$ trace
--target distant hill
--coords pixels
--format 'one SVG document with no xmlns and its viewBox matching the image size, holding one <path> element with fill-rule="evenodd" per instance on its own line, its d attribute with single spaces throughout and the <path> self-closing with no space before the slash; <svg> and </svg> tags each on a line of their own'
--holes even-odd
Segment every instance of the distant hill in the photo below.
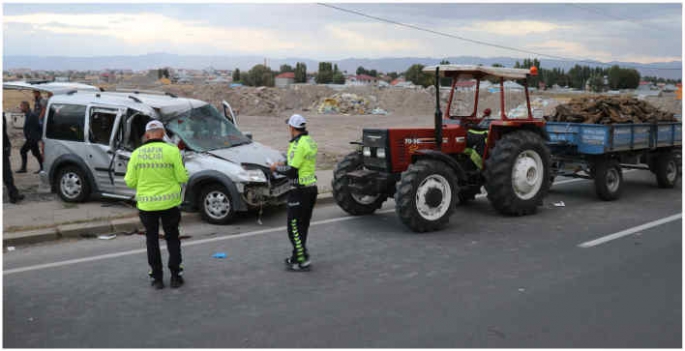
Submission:
<svg viewBox="0 0 685 351">
<path fill-rule="evenodd" d="M 183 55 L 160 53 L 153 53 L 145 55 L 131 56 L 71 57 L 59 56 L 40 57 L 36 56 L 4 56 L 3 69 L 22 68 L 28 68 L 38 70 L 84 70 L 123 69 L 142 70 L 166 66 L 176 68 L 200 69 L 211 67 L 218 69 L 233 69 L 248 70 L 256 64 L 264 63 L 265 58 L 257 56 L 217 56 Z M 330 61 L 338 66 L 341 70 L 353 73 L 359 66 L 384 72 L 403 72 L 411 65 L 417 63 L 426 65 L 439 63 L 444 58 L 455 64 L 481 64 L 489 66 L 495 63 L 499 63 L 511 68 L 518 59 L 510 57 L 484 58 L 468 56 L 443 58 L 417 57 L 365 59 L 351 58 Z M 626 62 L 610 62 L 625 67 L 641 66 L 645 68 L 637 68 L 642 75 L 656 76 L 672 79 L 682 78 L 682 72 L 678 70 L 661 70 L 655 68 L 682 68 L 682 61 L 676 61 L 665 63 L 642 64 Z M 268 65 L 273 69 L 277 70 L 283 64 L 294 66 L 296 62 L 304 62 L 310 72 L 318 70 L 318 61 L 310 59 L 301 58 L 267 59 Z M 542 68 L 561 68 L 568 70 L 577 63 L 541 58 Z M 592 65 L 588 63 L 578 63 L 582 65 Z"/>
</svg>

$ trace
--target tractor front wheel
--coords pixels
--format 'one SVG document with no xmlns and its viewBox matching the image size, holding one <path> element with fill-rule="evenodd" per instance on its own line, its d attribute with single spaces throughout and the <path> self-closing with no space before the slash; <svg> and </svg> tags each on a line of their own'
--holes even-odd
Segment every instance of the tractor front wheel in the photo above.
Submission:
<svg viewBox="0 0 685 351">
<path fill-rule="evenodd" d="M 387 194 L 380 194 L 370 195 L 358 194 L 352 191 L 349 187 L 349 180 L 346 174 L 363 168 L 363 162 L 362 155 L 358 152 L 354 152 L 349 154 L 341 161 L 336 166 L 332 183 L 332 188 L 333 196 L 337 204 L 346 212 L 353 215 L 364 215 L 371 214 L 381 207 L 383 203 L 387 198 Z"/>
<path fill-rule="evenodd" d="M 485 169 L 484 174 L 486 181 L 485 185 L 491 205 L 502 214 L 517 216 L 531 214 L 535 212 L 550 188 L 550 152 L 542 138 L 534 132 L 525 130 L 518 130 L 505 135 L 497 142 L 490 156 L 485 162 Z"/>
<path fill-rule="evenodd" d="M 446 226 L 458 200 L 458 193 L 457 178 L 453 170 L 443 162 L 431 160 L 419 160 L 403 172 L 395 193 L 396 212 L 401 221 L 415 232 L 425 232 L 438 230 Z"/>
</svg>

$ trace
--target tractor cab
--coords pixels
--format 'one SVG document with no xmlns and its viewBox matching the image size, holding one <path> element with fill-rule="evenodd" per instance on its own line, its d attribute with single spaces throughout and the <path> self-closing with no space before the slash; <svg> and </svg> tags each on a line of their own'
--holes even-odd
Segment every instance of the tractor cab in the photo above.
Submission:
<svg viewBox="0 0 685 351">
<path fill-rule="evenodd" d="M 544 120 L 533 118 L 527 84 L 529 75 L 538 73 L 534 67 L 530 70 L 464 65 L 439 65 L 424 68 L 424 72 L 434 72 L 436 85 L 434 128 L 412 128 L 364 129 L 360 148 L 343 159 L 336 167 L 332 184 L 334 197 L 339 206 L 349 213 L 357 215 L 374 213 L 389 196 L 394 198 L 398 215 L 403 223 L 416 232 L 434 231 L 444 227 L 458 204 L 474 200 L 484 186 L 492 206 L 502 213 L 509 215 L 524 215 L 534 213 L 550 187 L 550 153 L 545 141 Z M 440 81 L 451 77 L 449 95 L 444 113 L 441 107 Z M 514 93 L 517 89 L 526 99 L 506 99 L 506 95 Z M 485 80 L 490 84 L 487 94 L 481 92 L 481 84 Z M 522 81 L 523 85 L 512 86 L 510 81 Z M 479 102 L 482 93 L 489 107 Z"/>
</svg>

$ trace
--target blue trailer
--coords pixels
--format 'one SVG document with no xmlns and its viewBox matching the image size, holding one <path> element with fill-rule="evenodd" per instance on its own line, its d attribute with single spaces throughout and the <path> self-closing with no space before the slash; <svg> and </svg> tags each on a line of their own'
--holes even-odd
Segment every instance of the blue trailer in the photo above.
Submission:
<svg viewBox="0 0 685 351">
<path fill-rule="evenodd" d="M 658 186 L 664 188 L 673 188 L 681 175 L 682 124 L 680 122 L 649 124 L 623 124 L 605 125 L 558 122 L 547 122 L 545 127 L 549 137 L 548 145 L 552 154 L 552 182 L 556 176 L 594 179 L 597 195 L 603 200 L 615 200 L 620 196 L 623 186 L 622 169 L 646 169 L 655 174 Z"/>
</svg>

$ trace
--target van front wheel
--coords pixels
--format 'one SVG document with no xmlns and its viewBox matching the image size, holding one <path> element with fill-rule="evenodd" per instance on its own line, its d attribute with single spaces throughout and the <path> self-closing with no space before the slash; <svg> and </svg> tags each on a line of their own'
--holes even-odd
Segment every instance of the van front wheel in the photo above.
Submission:
<svg viewBox="0 0 685 351">
<path fill-rule="evenodd" d="M 58 193 L 61 199 L 66 202 L 84 202 L 90 195 L 90 187 L 84 171 L 80 167 L 72 166 L 67 166 L 60 169 L 57 175 L 56 181 L 57 183 Z"/>
<path fill-rule="evenodd" d="M 222 185 L 218 184 L 212 184 L 207 186 L 203 187 L 199 198 L 199 205 L 201 212 L 202 218 L 209 223 L 214 224 L 227 224 L 231 222 L 235 216 L 235 210 L 234 201 L 231 196 L 229 191 Z"/>
</svg>

